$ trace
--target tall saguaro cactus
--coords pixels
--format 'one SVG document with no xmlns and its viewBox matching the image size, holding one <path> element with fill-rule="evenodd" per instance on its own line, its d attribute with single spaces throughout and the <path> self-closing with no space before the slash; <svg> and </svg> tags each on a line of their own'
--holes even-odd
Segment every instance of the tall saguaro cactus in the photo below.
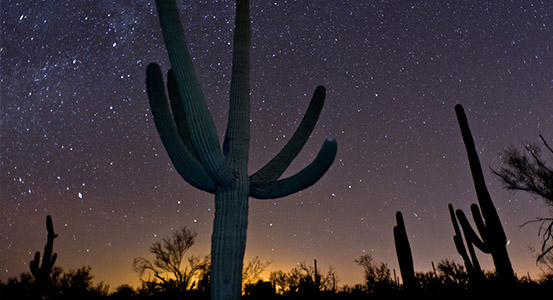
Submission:
<svg viewBox="0 0 553 300">
<path fill-rule="evenodd" d="M 465 146 L 476 192 L 479 206 L 475 204 L 471 205 L 471 210 L 476 227 L 480 234 L 480 239 L 470 225 L 465 215 L 461 210 L 457 210 L 457 217 L 465 235 L 467 243 L 471 243 L 482 251 L 491 254 L 498 275 L 504 282 L 513 282 L 516 278 L 506 248 L 507 238 L 496 210 L 494 206 L 487 188 L 474 142 L 463 107 L 459 104 L 454 107 Z"/>
<path fill-rule="evenodd" d="M 168 73 L 167 87 L 172 108 L 168 104 L 161 68 L 156 64 L 151 64 L 147 67 L 146 76 L 147 91 L 155 123 L 161 139 L 176 170 L 189 184 L 201 190 L 215 194 L 215 213 L 213 229 L 211 254 L 212 264 L 212 299 L 238 299 L 241 295 L 241 278 L 246 241 L 249 196 L 259 199 L 273 199 L 287 196 L 313 185 L 326 173 L 336 156 L 337 144 L 334 139 L 327 139 L 313 162 L 295 175 L 284 179 L 279 179 L 304 146 L 317 121 L 323 105 L 326 91 L 324 87 L 317 87 L 307 111 L 296 132 L 279 153 L 261 169 L 250 176 L 247 172 L 250 135 L 250 64 L 251 30 L 248 0 L 237 0 L 237 6 L 234 36 L 229 114 L 227 128 L 221 148 L 214 123 L 197 80 L 191 58 L 188 51 L 175 0 L 156 0 L 157 9 L 172 68 Z"/>
<path fill-rule="evenodd" d="M 397 225 L 393 229 L 396 252 L 397 256 L 404 287 L 408 291 L 412 291 L 416 288 L 416 283 L 414 269 L 414 265 L 410 246 L 408 238 L 406 231 L 402 214 L 399 210 L 396 214 L 396 219 Z"/>
</svg>

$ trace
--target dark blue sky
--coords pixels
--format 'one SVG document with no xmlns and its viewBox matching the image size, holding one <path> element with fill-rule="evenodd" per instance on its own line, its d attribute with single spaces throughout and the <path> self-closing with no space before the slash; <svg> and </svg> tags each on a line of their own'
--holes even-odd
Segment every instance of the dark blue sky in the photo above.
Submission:
<svg viewBox="0 0 553 300">
<path fill-rule="evenodd" d="M 362 270 L 352 261 L 365 252 L 397 269 L 392 231 L 395 211 L 403 211 L 417 271 L 430 271 L 431 263 L 446 258 L 461 262 L 452 241 L 453 231 L 446 204 L 467 210 L 476 199 L 453 107 L 458 103 L 464 104 L 483 166 L 500 168 L 500 152 L 511 144 L 539 143 L 538 134 L 553 141 L 553 2 L 540 1 L 252 1 L 252 136 L 250 168 L 254 172 L 276 154 L 296 129 L 317 84 L 327 86 L 327 101 L 312 137 L 286 176 L 310 163 L 326 136 L 338 139 L 338 159 L 318 184 L 300 193 L 274 201 L 251 200 L 246 260 L 256 256 L 274 262 L 268 269 L 289 271 L 299 262 L 317 258 L 324 271 L 332 264 L 342 285 L 362 282 Z M 43 249 L 45 238 L 44 217 L 51 213 L 59 236 L 55 245 L 59 265 L 67 269 L 90 265 L 96 281 L 138 284 L 138 276 L 130 267 L 135 256 L 146 256 L 150 244 L 184 225 L 198 232 L 198 242 L 190 251 L 208 255 L 214 206 L 212 196 L 189 187 L 173 169 L 156 132 L 145 92 L 145 66 L 158 61 L 164 70 L 170 69 L 153 2 L 147 1 L 1 1 L 1 45 L 0 250 L 1 280 L 26 270 L 34 252 Z M 221 137 L 226 125 L 234 11 L 234 1 L 179 1 L 184 27 L 201 85 Z M 485 174 L 493 199 L 510 241 L 508 248 L 517 274 L 539 274 L 529 247 L 540 247 L 537 226 L 518 227 L 530 219 L 551 215 L 544 203 L 527 195 L 503 190 L 500 182 L 486 169 Z M 493 269 L 489 256 L 480 253 L 485 268 Z"/>
</svg>

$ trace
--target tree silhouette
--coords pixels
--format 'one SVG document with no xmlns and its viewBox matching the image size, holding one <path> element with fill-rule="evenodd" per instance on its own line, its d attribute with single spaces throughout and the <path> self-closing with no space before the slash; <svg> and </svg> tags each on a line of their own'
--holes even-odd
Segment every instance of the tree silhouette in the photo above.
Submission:
<svg viewBox="0 0 553 300">
<path fill-rule="evenodd" d="M 469 275 L 461 265 L 447 259 L 439 261 L 437 268 L 443 281 L 443 285 L 449 286 L 452 285 L 465 287 L 468 281 Z"/>
<path fill-rule="evenodd" d="M 256 257 L 251 260 L 244 266 L 242 274 L 243 290 L 246 285 L 252 285 L 256 283 L 260 280 L 260 276 L 265 270 L 273 261 L 262 262 L 257 255 Z"/>
<path fill-rule="evenodd" d="M 150 284 L 161 287 L 165 290 L 169 290 L 181 292 L 188 290 L 191 286 L 192 280 L 204 266 L 210 262 L 208 257 L 201 258 L 193 255 L 186 258 L 186 252 L 193 246 L 195 238 L 198 234 L 184 227 L 174 232 L 172 236 L 163 238 L 163 240 L 154 242 L 150 248 L 150 252 L 156 256 L 153 261 L 140 257 L 135 258 L 132 265 L 141 276 L 146 272 L 152 272 L 155 278 Z M 182 267 L 186 259 L 188 266 Z M 161 282 L 156 282 L 156 279 Z"/>
<path fill-rule="evenodd" d="M 112 294 L 110 294 L 109 298 L 113 300 L 114 300 L 121 299 L 119 300 L 127 299 L 131 299 L 136 296 L 136 292 L 134 288 L 128 284 L 123 284 L 119 286 L 118 286 Z"/>
<path fill-rule="evenodd" d="M 523 145 L 527 154 L 518 150 L 512 146 L 506 149 L 502 154 L 502 164 L 505 165 L 496 171 L 492 169 L 493 173 L 502 180 L 506 189 L 514 191 L 523 191 L 534 195 L 544 200 L 547 205 L 553 206 L 553 166 L 549 166 L 546 161 L 541 155 L 541 151 L 540 147 L 534 144 Z M 539 233 L 542 237 L 541 253 L 537 257 L 537 261 L 542 261 L 545 256 L 553 250 L 553 217 L 547 218 L 538 218 L 522 225 L 530 223 L 537 222 L 541 223 Z M 542 135 L 539 136 L 543 144 L 553 159 L 553 150 Z"/>
<path fill-rule="evenodd" d="M 105 298 L 108 294 L 109 286 L 101 282 L 96 285 L 93 284 L 92 280 L 94 277 L 91 272 L 91 266 L 83 266 L 83 267 L 64 273 L 60 280 L 61 295 L 60 299 L 98 299 Z"/>
<path fill-rule="evenodd" d="M 308 266 L 305 262 L 301 262 L 298 267 L 294 268 L 289 272 L 287 273 L 280 270 L 272 271 L 269 276 L 269 280 L 273 283 L 278 293 L 286 295 L 296 295 L 306 297 L 314 297 L 321 291 L 331 291 L 335 289 L 336 278 L 332 267 L 329 268 L 328 272 L 322 274 L 313 266 Z"/>
<path fill-rule="evenodd" d="M 358 265 L 363 268 L 364 274 L 365 284 L 370 293 L 373 291 L 377 292 L 381 290 L 392 289 L 392 283 L 391 272 L 387 265 L 383 261 L 379 264 L 375 264 L 371 255 L 369 254 L 363 254 L 359 258 L 353 261 Z"/>
<path fill-rule="evenodd" d="M 146 86 L 152 112 L 158 133 L 175 168 L 185 181 L 200 190 L 215 194 L 215 211 L 211 250 L 212 269 L 211 273 L 212 299 L 239 299 L 241 295 L 243 260 L 245 251 L 248 220 L 249 196 L 260 199 L 273 199 L 287 196 L 302 190 L 314 184 L 326 173 L 336 157 L 337 145 L 335 139 L 327 139 L 313 162 L 297 174 L 285 179 L 278 180 L 301 150 L 308 139 L 317 121 L 324 102 L 326 90 L 323 86 L 317 88 L 307 111 L 298 129 L 280 152 L 259 171 L 249 176 L 248 169 L 250 134 L 250 67 L 251 25 L 248 0 L 237 0 L 234 36 L 228 124 L 221 148 L 215 125 L 209 111 L 195 73 L 191 57 L 188 51 L 175 0 L 157 0 L 156 4 L 160 22 L 172 69 L 168 74 L 168 89 L 172 110 L 168 106 L 161 68 L 155 63 L 148 65 L 146 72 Z"/>
</svg>

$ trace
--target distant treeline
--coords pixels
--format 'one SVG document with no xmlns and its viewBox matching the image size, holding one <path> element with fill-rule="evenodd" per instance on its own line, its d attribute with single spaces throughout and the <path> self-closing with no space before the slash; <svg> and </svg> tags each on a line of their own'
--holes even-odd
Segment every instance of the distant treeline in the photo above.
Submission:
<svg viewBox="0 0 553 300">
<path fill-rule="evenodd" d="M 493 272 L 485 272 L 485 278 L 477 284 L 471 283 L 468 275 L 463 266 L 448 260 L 442 260 L 433 271 L 424 273 L 416 272 L 415 286 L 408 291 L 385 263 L 374 263 L 369 255 L 364 255 L 354 261 L 364 270 L 364 282 L 350 286 L 338 286 L 336 276 L 332 269 L 322 272 L 313 267 L 302 264 L 288 272 L 278 271 L 271 272 L 268 281 L 260 280 L 254 283 L 244 284 L 243 299 L 392 299 L 417 296 L 426 298 L 449 297 L 455 298 L 476 297 L 480 299 L 487 297 L 508 296 L 513 299 L 520 297 L 529 298 L 553 294 L 553 272 L 545 273 L 535 280 L 527 276 L 518 277 L 515 283 L 507 286 Z M 189 287 L 184 289 L 173 280 L 162 282 L 158 280 L 143 280 L 141 285 L 137 288 L 124 284 L 113 289 L 102 282 L 94 284 L 90 266 L 86 266 L 65 272 L 59 267 L 54 267 L 47 279 L 38 279 L 28 272 L 15 277 L 9 278 L 7 282 L 0 282 L 0 300 L 47 299 L 200 299 L 210 299 L 209 290 L 210 286 L 209 277 L 198 277 Z M 200 280 L 204 280 L 200 285 Z"/>
</svg>

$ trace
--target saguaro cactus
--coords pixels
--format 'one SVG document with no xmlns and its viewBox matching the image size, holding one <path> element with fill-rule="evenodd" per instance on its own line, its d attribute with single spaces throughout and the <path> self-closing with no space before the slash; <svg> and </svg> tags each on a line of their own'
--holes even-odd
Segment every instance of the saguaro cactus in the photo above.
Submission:
<svg viewBox="0 0 553 300">
<path fill-rule="evenodd" d="M 234 36 L 229 114 L 227 128 L 221 149 L 215 126 L 200 88 L 186 44 L 175 0 L 156 0 L 157 9 L 172 68 L 168 73 L 168 88 L 172 111 L 169 107 L 164 87 L 162 69 L 156 64 L 151 64 L 147 67 L 146 76 L 147 91 L 155 123 L 161 139 L 176 170 L 189 184 L 201 190 L 215 194 L 215 213 L 213 229 L 211 254 L 212 264 L 212 299 L 239 299 L 241 294 L 241 278 L 246 239 L 249 196 L 259 199 L 273 199 L 287 196 L 311 186 L 321 178 L 334 161 L 338 145 L 334 139 L 327 139 L 313 162 L 295 175 L 284 179 L 279 179 L 304 146 L 317 121 L 324 102 L 326 89 L 321 86 L 316 89 L 307 111 L 298 129 L 281 151 L 262 168 L 251 176 L 247 173 L 250 132 L 250 55 L 251 33 L 248 0 L 238 0 Z"/>
<path fill-rule="evenodd" d="M 412 291 L 416 286 L 416 282 L 414 274 L 414 267 L 412 255 L 408 237 L 406 232 L 405 225 L 402 214 L 399 210 L 396 214 L 396 219 L 397 225 L 393 229 L 396 252 L 397 256 L 404 287 L 406 291 Z"/>
<path fill-rule="evenodd" d="M 466 239 L 466 248 L 456 215 L 452 204 L 449 204 L 448 207 L 450 213 L 450 217 L 453 225 L 455 234 L 453 238 L 457 251 L 462 258 L 463 258 L 464 264 L 470 279 L 475 282 L 482 278 L 483 274 L 471 240 Z M 465 215 L 460 210 L 459 213 L 463 214 L 462 219 Z"/>
<path fill-rule="evenodd" d="M 318 260 L 314 259 L 314 283 L 316 291 L 319 291 L 321 283 L 321 277 L 318 271 L 317 266 L 317 261 Z"/>
<path fill-rule="evenodd" d="M 47 237 L 47 242 L 44 248 L 44 252 L 42 260 L 42 263 L 40 263 L 40 252 L 36 252 L 33 260 L 29 264 L 31 272 L 37 282 L 41 283 L 45 281 L 49 276 L 52 271 L 52 269 L 57 258 L 57 253 L 53 253 L 53 247 L 54 239 L 59 235 L 54 232 L 52 219 L 49 214 L 46 218 L 46 226 L 48 234 Z"/>
<path fill-rule="evenodd" d="M 516 279 L 508 254 L 506 247 L 507 239 L 495 207 L 494 206 L 487 188 L 474 142 L 463 107 L 459 104 L 454 107 L 465 146 L 476 192 L 479 206 L 475 204 L 471 205 L 471 210 L 475 224 L 480 234 L 480 239 L 470 225 L 465 215 L 461 210 L 457 210 L 457 217 L 465 235 L 467 243 L 471 243 L 482 251 L 491 254 L 498 275 L 504 282 L 511 282 Z"/>
</svg>

